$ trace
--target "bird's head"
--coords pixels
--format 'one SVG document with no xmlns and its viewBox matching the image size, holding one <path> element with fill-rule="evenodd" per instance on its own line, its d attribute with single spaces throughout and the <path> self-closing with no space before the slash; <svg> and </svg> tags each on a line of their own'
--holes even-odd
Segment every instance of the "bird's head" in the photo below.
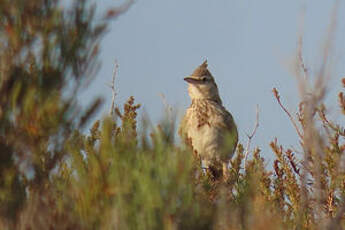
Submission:
<svg viewBox="0 0 345 230">
<path fill-rule="evenodd" d="M 215 101 L 219 103 L 221 103 L 221 101 L 219 95 L 218 88 L 212 75 L 207 68 L 208 64 L 206 59 L 201 65 L 196 68 L 192 74 L 184 78 L 185 81 L 187 81 L 189 86 L 188 89 L 189 94 L 192 100 L 197 99 L 206 99 Z"/>
</svg>

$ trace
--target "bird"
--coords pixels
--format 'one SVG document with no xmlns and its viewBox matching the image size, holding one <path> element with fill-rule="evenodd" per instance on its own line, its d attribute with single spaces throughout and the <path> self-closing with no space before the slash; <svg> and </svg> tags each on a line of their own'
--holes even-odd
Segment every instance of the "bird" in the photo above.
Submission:
<svg viewBox="0 0 345 230">
<path fill-rule="evenodd" d="M 192 74 L 184 78 L 188 85 L 188 93 L 191 99 L 191 103 L 180 123 L 179 134 L 186 143 L 190 144 L 194 152 L 201 162 L 201 167 L 215 179 L 223 177 L 227 174 L 229 162 L 235 151 L 238 141 L 238 132 L 236 124 L 231 114 L 223 105 L 215 79 L 209 70 L 207 60 L 205 60 L 201 65 L 196 68 Z"/>
</svg>

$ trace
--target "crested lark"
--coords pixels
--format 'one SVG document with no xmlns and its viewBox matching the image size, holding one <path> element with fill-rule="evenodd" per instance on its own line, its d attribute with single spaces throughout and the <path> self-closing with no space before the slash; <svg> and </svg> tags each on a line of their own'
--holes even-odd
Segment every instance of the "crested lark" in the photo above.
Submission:
<svg viewBox="0 0 345 230">
<path fill-rule="evenodd" d="M 192 102 L 185 115 L 181 123 L 179 133 L 183 139 L 189 142 L 192 146 L 193 150 L 201 160 L 202 166 L 204 168 L 211 173 L 214 178 L 217 178 L 222 175 L 226 175 L 228 163 L 234 153 L 238 140 L 238 135 L 237 128 L 232 116 L 223 106 L 219 95 L 218 88 L 212 75 L 207 68 L 207 61 L 205 61 L 189 76 L 183 79 L 189 83 L 188 92 Z"/>
</svg>

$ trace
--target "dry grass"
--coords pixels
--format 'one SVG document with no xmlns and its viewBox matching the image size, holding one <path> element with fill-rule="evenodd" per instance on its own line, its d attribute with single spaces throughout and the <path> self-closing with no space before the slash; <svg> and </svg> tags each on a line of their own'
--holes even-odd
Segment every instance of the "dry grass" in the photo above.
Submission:
<svg viewBox="0 0 345 230">
<path fill-rule="evenodd" d="M 345 229 L 345 178 L 344 149 L 345 127 L 329 119 L 324 98 L 327 92 L 327 83 L 332 74 L 332 50 L 336 13 L 331 22 L 322 57 L 322 65 L 313 77 L 303 60 L 301 38 L 296 54 L 295 69 L 301 100 L 296 118 L 287 110 L 277 89 L 273 90 L 273 95 L 291 121 L 301 144 L 295 150 L 287 148 L 276 139 L 269 144 L 275 157 L 272 171 L 268 170 L 259 148 L 249 149 L 258 124 L 258 117 L 245 149 L 240 143 L 232 160 L 228 178 L 218 181 L 204 174 L 188 145 L 179 145 L 174 141 L 176 120 L 170 118 L 150 130 L 143 120 L 144 131 L 138 134 L 137 112 L 140 107 L 131 96 L 121 109 L 115 106 L 115 73 L 112 80 L 113 100 L 110 116 L 95 122 L 87 135 L 81 131 L 99 105 L 100 99 L 83 112 L 75 104 L 75 91 L 66 99 L 61 96 L 72 80 L 75 86 L 91 74 L 95 63 L 99 39 L 105 30 L 107 22 L 94 23 L 92 6 L 88 6 L 86 1 L 79 1 L 67 15 L 50 0 L 17 1 L 23 4 L 23 13 L 13 6 L 13 1 L 0 2 L 0 20 L 5 23 L 5 29 L 0 29 L 0 39 L 4 45 L 0 47 L 0 197 L 0 228 L 5 230 L 16 229 L 199 229 Z M 42 54 L 28 52 L 36 39 L 42 39 Z M 345 114 L 345 95 L 339 91 L 338 102 L 343 117 Z M 106 12 L 105 21 L 123 12 L 120 8 Z M 25 27 L 12 18 L 25 17 Z M 31 12 L 38 9 L 43 19 Z M 345 78 L 340 84 L 345 88 Z M 71 35 L 66 42 L 66 33 Z M 79 85 L 72 89 L 78 91 Z M 23 55 L 21 60 L 16 55 Z"/>
</svg>

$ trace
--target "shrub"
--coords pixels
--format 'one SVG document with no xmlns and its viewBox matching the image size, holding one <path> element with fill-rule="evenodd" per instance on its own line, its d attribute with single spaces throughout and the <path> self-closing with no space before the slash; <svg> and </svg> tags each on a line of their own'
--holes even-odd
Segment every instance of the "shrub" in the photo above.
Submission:
<svg viewBox="0 0 345 230">
<path fill-rule="evenodd" d="M 284 106 L 277 89 L 273 90 L 275 98 L 291 120 L 300 141 L 300 152 L 284 147 L 276 139 L 269 143 L 275 156 L 272 171 L 268 170 L 258 147 L 252 151 L 239 144 L 235 155 L 230 163 L 231 167 L 228 177 L 216 180 L 204 174 L 188 145 L 174 143 L 175 123 L 170 121 L 149 129 L 143 120 L 143 132 L 137 133 L 137 111 L 141 105 L 136 105 L 133 96 L 123 105 L 123 109 L 112 107 L 111 115 L 95 122 L 88 133 L 83 132 L 83 128 L 101 103 L 99 97 L 84 111 L 76 104 L 76 96 L 86 81 L 94 75 L 97 64 L 98 44 L 107 27 L 108 21 L 121 13 L 128 5 L 107 11 L 101 20 L 95 20 L 95 7 L 85 0 L 75 2 L 66 9 L 56 0 L 5 0 L 0 3 L 1 38 L 0 57 L 1 61 L 0 86 L 0 229 L 343 229 L 345 205 L 344 146 L 345 128 L 328 118 L 327 106 L 323 101 L 326 90 L 326 80 L 330 73 L 329 58 L 331 41 L 327 44 L 323 58 L 324 62 L 314 79 L 315 85 L 311 86 L 303 75 L 310 75 L 302 60 L 301 46 L 296 58 L 296 74 L 299 80 L 301 100 L 296 120 Z M 341 91 L 338 97 L 341 112 L 345 114 L 345 97 Z M 345 79 L 341 82 L 345 88 Z"/>
</svg>

